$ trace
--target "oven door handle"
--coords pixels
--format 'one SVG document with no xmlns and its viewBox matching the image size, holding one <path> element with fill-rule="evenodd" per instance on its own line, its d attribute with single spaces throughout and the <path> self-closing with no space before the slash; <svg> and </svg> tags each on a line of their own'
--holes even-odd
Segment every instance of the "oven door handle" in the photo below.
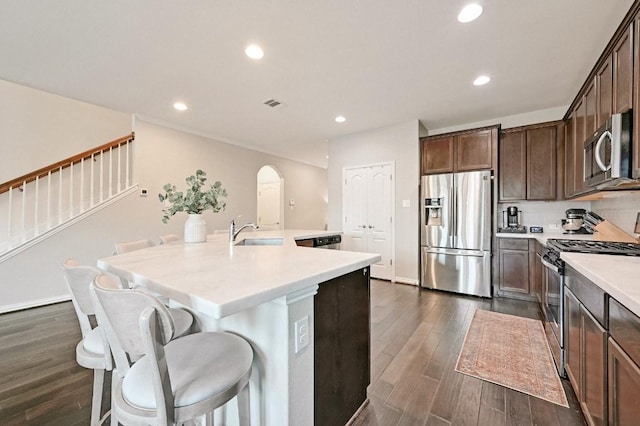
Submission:
<svg viewBox="0 0 640 426">
<path fill-rule="evenodd" d="M 541 261 L 544 266 L 554 271 L 559 274 L 560 272 L 558 267 L 546 261 L 542 258 L 541 257 Z"/>
</svg>

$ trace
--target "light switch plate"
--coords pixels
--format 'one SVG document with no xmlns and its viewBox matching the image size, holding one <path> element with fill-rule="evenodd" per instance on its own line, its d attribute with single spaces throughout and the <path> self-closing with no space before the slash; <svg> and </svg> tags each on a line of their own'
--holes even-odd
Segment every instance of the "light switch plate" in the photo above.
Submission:
<svg viewBox="0 0 640 426">
<path fill-rule="evenodd" d="M 407 208 L 411 206 L 410 200 L 402 200 L 402 206 L 403 208 Z"/>
</svg>

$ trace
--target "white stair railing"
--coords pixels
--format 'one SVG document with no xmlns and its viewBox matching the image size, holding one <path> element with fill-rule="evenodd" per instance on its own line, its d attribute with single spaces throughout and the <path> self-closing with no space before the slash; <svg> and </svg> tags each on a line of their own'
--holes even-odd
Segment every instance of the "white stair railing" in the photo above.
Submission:
<svg viewBox="0 0 640 426">
<path fill-rule="evenodd" d="M 14 253 L 61 228 L 113 199 L 131 191 L 135 185 L 132 181 L 133 149 L 134 133 L 131 134 L 10 181 L 0 184 L 0 262 Z"/>
</svg>

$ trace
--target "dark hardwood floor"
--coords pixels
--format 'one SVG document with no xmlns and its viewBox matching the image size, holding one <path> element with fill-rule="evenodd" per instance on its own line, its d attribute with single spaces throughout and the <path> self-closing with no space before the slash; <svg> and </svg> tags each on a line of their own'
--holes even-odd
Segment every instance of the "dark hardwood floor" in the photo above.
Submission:
<svg viewBox="0 0 640 426">
<path fill-rule="evenodd" d="M 78 366 L 75 360 L 75 347 L 81 336 L 77 318 L 71 302 L 66 302 L 17 312 L 0 315 L 0 425 L 89 425 L 93 377 L 93 371 Z M 106 384 L 106 394 L 104 400 L 108 402 L 108 384 Z"/>
<path fill-rule="evenodd" d="M 458 373 L 454 369 L 468 326 L 477 308 L 536 319 L 541 318 L 536 304 L 503 298 L 485 299 L 455 295 L 442 292 L 423 290 L 413 286 L 372 280 L 371 297 L 372 366 L 369 393 L 370 402 L 355 420 L 352 425 L 404 426 L 413 425 L 560 425 L 564 426 L 585 424 L 578 402 L 568 382 L 562 381 L 571 407 L 565 408 L 507 388 Z"/>
<path fill-rule="evenodd" d="M 467 328 L 475 309 L 479 308 L 533 318 L 540 318 L 535 304 L 504 299 L 488 300 L 423 290 L 416 287 L 373 280 L 371 293 L 372 309 L 372 383 L 369 389 L 370 403 L 352 424 L 387 426 L 464 424 L 473 425 L 582 425 L 584 421 L 574 394 L 567 382 L 563 381 L 570 405 L 569 409 L 455 372 L 454 367 Z M 79 367 L 75 361 L 75 346 L 80 338 L 79 326 L 71 302 L 0 315 L 0 425 L 89 425 L 92 384 L 92 371 Z M 105 388 L 105 403 L 108 404 L 108 379 Z"/>
</svg>

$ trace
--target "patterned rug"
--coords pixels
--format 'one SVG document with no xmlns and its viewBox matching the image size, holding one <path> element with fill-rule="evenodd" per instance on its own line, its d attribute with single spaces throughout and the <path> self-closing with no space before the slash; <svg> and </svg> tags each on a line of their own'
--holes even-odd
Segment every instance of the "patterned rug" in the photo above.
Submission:
<svg viewBox="0 0 640 426">
<path fill-rule="evenodd" d="M 455 369 L 459 372 L 522 392 L 568 408 L 566 396 L 552 359 L 541 321 L 477 309 L 466 335 Z"/>
</svg>

